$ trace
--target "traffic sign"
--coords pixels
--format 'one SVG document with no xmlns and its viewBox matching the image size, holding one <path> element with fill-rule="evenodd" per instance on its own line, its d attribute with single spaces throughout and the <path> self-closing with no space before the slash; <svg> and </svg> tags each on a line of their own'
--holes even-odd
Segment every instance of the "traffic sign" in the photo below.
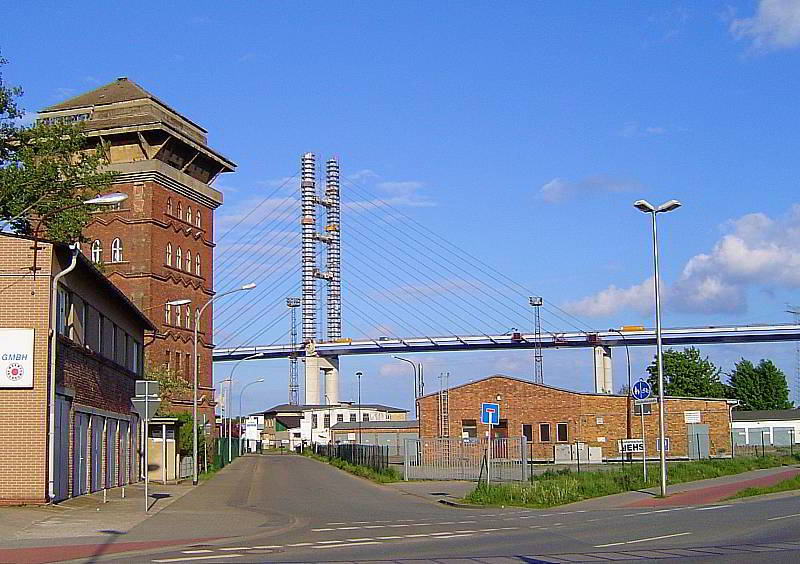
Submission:
<svg viewBox="0 0 800 564">
<path fill-rule="evenodd" d="M 144 396 L 142 397 L 139 396 L 131 398 L 132 405 L 133 403 L 132 409 L 139 415 L 142 420 L 148 421 L 154 417 L 161 403 L 161 399 L 157 396 Z"/>
<path fill-rule="evenodd" d="M 633 386 L 632 393 L 633 397 L 638 400 L 642 400 L 648 398 L 651 394 L 651 387 L 649 383 L 643 380 L 638 380 L 640 381 L 635 382 Z"/>
<path fill-rule="evenodd" d="M 499 404 L 495 403 L 481 403 L 481 423 L 486 424 L 495 425 L 493 426 L 499 425 Z"/>
</svg>

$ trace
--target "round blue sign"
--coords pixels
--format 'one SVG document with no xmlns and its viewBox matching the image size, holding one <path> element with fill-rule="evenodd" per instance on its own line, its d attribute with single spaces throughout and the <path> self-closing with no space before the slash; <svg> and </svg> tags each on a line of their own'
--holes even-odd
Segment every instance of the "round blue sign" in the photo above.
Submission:
<svg viewBox="0 0 800 564">
<path fill-rule="evenodd" d="M 632 393 L 633 397 L 638 400 L 643 400 L 648 398 L 651 394 L 651 387 L 649 383 L 643 380 L 638 380 L 640 381 L 635 382 L 633 386 Z"/>
</svg>

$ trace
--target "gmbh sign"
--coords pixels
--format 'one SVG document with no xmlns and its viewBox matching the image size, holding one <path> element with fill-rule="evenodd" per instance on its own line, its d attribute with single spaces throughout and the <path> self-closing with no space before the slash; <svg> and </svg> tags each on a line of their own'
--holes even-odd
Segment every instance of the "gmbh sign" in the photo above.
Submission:
<svg viewBox="0 0 800 564">
<path fill-rule="evenodd" d="M 33 388 L 33 363 L 34 329 L 7 329 L 0 329 L 0 388 Z"/>
</svg>

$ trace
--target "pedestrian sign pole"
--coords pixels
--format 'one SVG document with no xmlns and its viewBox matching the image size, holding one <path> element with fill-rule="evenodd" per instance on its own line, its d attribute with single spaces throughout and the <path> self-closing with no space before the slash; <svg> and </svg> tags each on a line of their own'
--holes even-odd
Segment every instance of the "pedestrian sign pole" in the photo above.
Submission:
<svg viewBox="0 0 800 564">
<path fill-rule="evenodd" d="M 495 403 L 481 403 L 481 422 L 489 427 L 486 459 L 487 461 L 487 485 L 489 485 L 491 481 L 492 440 L 492 427 L 499 424 L 499 404 Z"/>
<path fill-rule="evenodd" d="M 148 512 L 149 506 L 149 474 L 148 441 L 149 437 L 148 426 L 149 421 L 155 414 L 161 404 L 161 400 L 159 396 L 160 386 L 157 381 L 139 380 L 135 382 L 135 388 L 136 396 L 131 399 L 133 410 L 138 413 L 143 423 L 144 431 L 144 461 L 145 493 L 144 497 L 145 505 L 145 512 Z"/>
<path fill-rule="evenodd" d="M 642 453 L 643 463 L 643 477 L 646 484 L 647 481 L 646 452 L 646 443 L 644 417 L 644 405 L 655 403 L 650 397 L 651 395 L 651 387 L 649 383 L 642 379 L 640 379 L 633 385 L 632 394 L 635 399 L 635 404 L 639 406 L 640 410 L 641 426 L 643 449 Z"/>
</svg>

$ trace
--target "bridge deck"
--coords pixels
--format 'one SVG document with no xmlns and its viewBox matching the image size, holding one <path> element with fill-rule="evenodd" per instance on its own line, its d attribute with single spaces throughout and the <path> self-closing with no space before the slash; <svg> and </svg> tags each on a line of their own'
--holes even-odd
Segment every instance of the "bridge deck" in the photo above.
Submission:
<svg viewBox="0 0 800 564">
<path fill-rule="evenodd" d="M 315 349 L 320 356 L 333 356 L 483 350 L 534 349 L 536 337 L 530 333 L 519 334 L 420 337 L 402 338 L 386 338 L 317 343 Z M 676 345 L 779 342 L 800 340 L 800 325 L 753 325 L 749 326 L 736 326 L 673 328 L 661 330 L 663 345 Z M 621 334 L 614 331 L 603 331 L 595 333 L 570 332 L 542 335 L 542 349 L 567 348 L 587 348 L 601 345 L 611 347 L 626 346 L 652 346 L 656 344 L 655 329 L 646 329 L 639 331 L 626 331 Z M 286 358 L 293 352 L 290 344 L 217 349 L 213 353 L 213 362 L 239 360 L 260 353 L 262 358 Z M 294 352 L 302 356 L 304 352 L 303 345 L 298 345 Z"/>
</svg>

